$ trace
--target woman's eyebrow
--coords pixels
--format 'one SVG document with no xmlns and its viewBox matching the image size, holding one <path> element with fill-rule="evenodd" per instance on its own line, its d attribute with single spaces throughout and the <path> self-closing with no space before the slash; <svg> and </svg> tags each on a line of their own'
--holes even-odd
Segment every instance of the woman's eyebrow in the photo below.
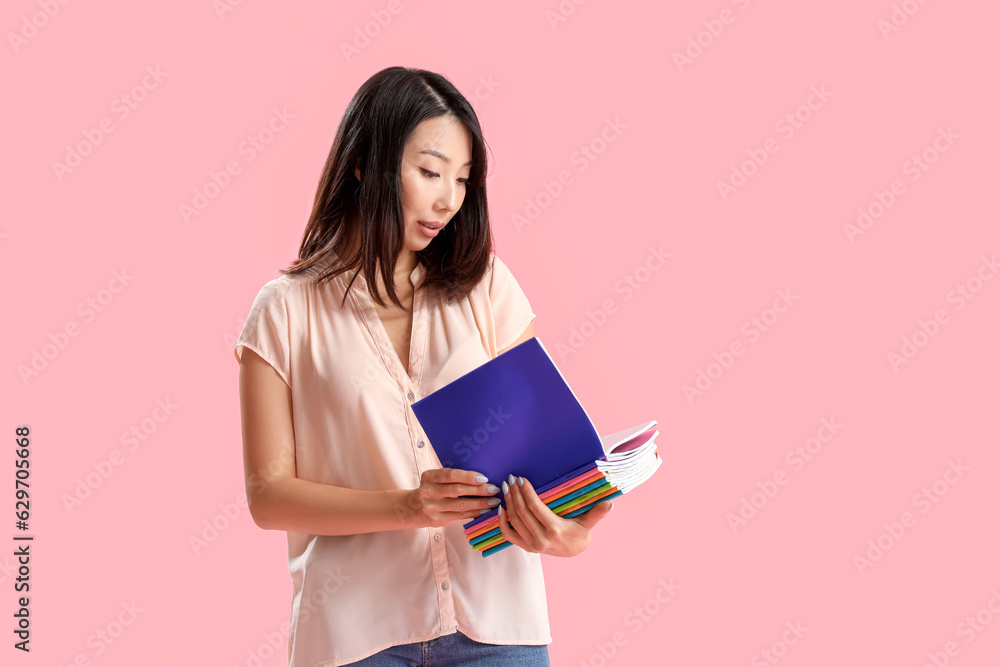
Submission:
<svg viewBox="0 0 1000 667">
<path fill-rule="evenodd" d="M 434 149 L 425 149 L 417 152 L 420 154 L 427 154 L 441 159 L 447 163 L 451 162 L 449 158 L 440 152 Z M 472 160 L 470 160 L 462 166 L 468 166 L 472 165 Z"/>
</svg>

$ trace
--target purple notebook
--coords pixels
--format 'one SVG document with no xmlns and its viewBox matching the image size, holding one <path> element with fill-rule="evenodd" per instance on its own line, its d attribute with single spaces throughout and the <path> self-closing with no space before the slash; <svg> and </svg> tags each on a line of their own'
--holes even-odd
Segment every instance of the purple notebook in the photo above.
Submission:
<svg viewBox="0 0 1000 667">
<path fill-rule="evenodd" d="M 510 349 L 413 404 L 412 408 L 443 466 L 481 472 L 497 487 L 510 474 L 523 476 L 540 492 L 571 477 L 585 467 L 591 467 L 606 454 L 597 430 L 539 340 L 534 337 Z M 489 513 L 469 523 L 489 518 Z"/>
</svg>

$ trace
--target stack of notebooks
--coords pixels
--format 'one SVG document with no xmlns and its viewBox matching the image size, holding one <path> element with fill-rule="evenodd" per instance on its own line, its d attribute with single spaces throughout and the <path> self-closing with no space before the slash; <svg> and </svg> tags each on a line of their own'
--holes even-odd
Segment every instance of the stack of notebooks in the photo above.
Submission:
<svg viewBox="0 0 1000 667">
<path fill-rule="evenodd" d="M 527 478 L 540 498 L 555 513 L 568 519 L 586 512 L 595 505 L 623 494 L 645 482 L 662 464 L 654 440 L 658 433 L 655 420 L 609 435 L 599 436 L 592 422 L 537 337 L 517 345 L 415 403 L 411 407 L 444 467 L 478 471 L 498 487 L 510 474 Z M 471 545 L 485 557 L 510 546 L 500 529 L 497 508 L 465 524 L 465 534 Z M 497 495 L 506 509 L 503 493 Z"/>
</svg>

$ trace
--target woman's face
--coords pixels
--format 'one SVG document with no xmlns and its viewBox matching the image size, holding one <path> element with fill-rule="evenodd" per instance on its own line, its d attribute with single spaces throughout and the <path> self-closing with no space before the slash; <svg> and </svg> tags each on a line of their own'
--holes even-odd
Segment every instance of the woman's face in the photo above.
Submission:
<svg viewBox="0 0 1000 667">
<path fill-rule="evenodd" d="M 472 142 L 469 132 L 459 120 L 452 116 L 439 116 L 424 121 L 418 126 L 405 147 L 400 171 L 404 222 L 404 250 L 422 251 L 460 209 L 466 194 L 466 181 L 470 175 Z"/>
</svg>

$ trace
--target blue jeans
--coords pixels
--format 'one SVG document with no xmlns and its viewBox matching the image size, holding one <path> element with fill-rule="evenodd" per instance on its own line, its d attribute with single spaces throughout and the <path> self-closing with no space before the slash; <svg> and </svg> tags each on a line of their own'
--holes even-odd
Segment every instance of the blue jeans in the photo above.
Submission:
<svg viewBox="0 0 1000 667">
<path fill-rule="evenodd" d="M 361 660 L 351 663 L 346 667 L 550 667 L 548 645 L 500 645 L 477 642 L 457 631 L 428 641 L 393 646 Z"/>
</svg>

